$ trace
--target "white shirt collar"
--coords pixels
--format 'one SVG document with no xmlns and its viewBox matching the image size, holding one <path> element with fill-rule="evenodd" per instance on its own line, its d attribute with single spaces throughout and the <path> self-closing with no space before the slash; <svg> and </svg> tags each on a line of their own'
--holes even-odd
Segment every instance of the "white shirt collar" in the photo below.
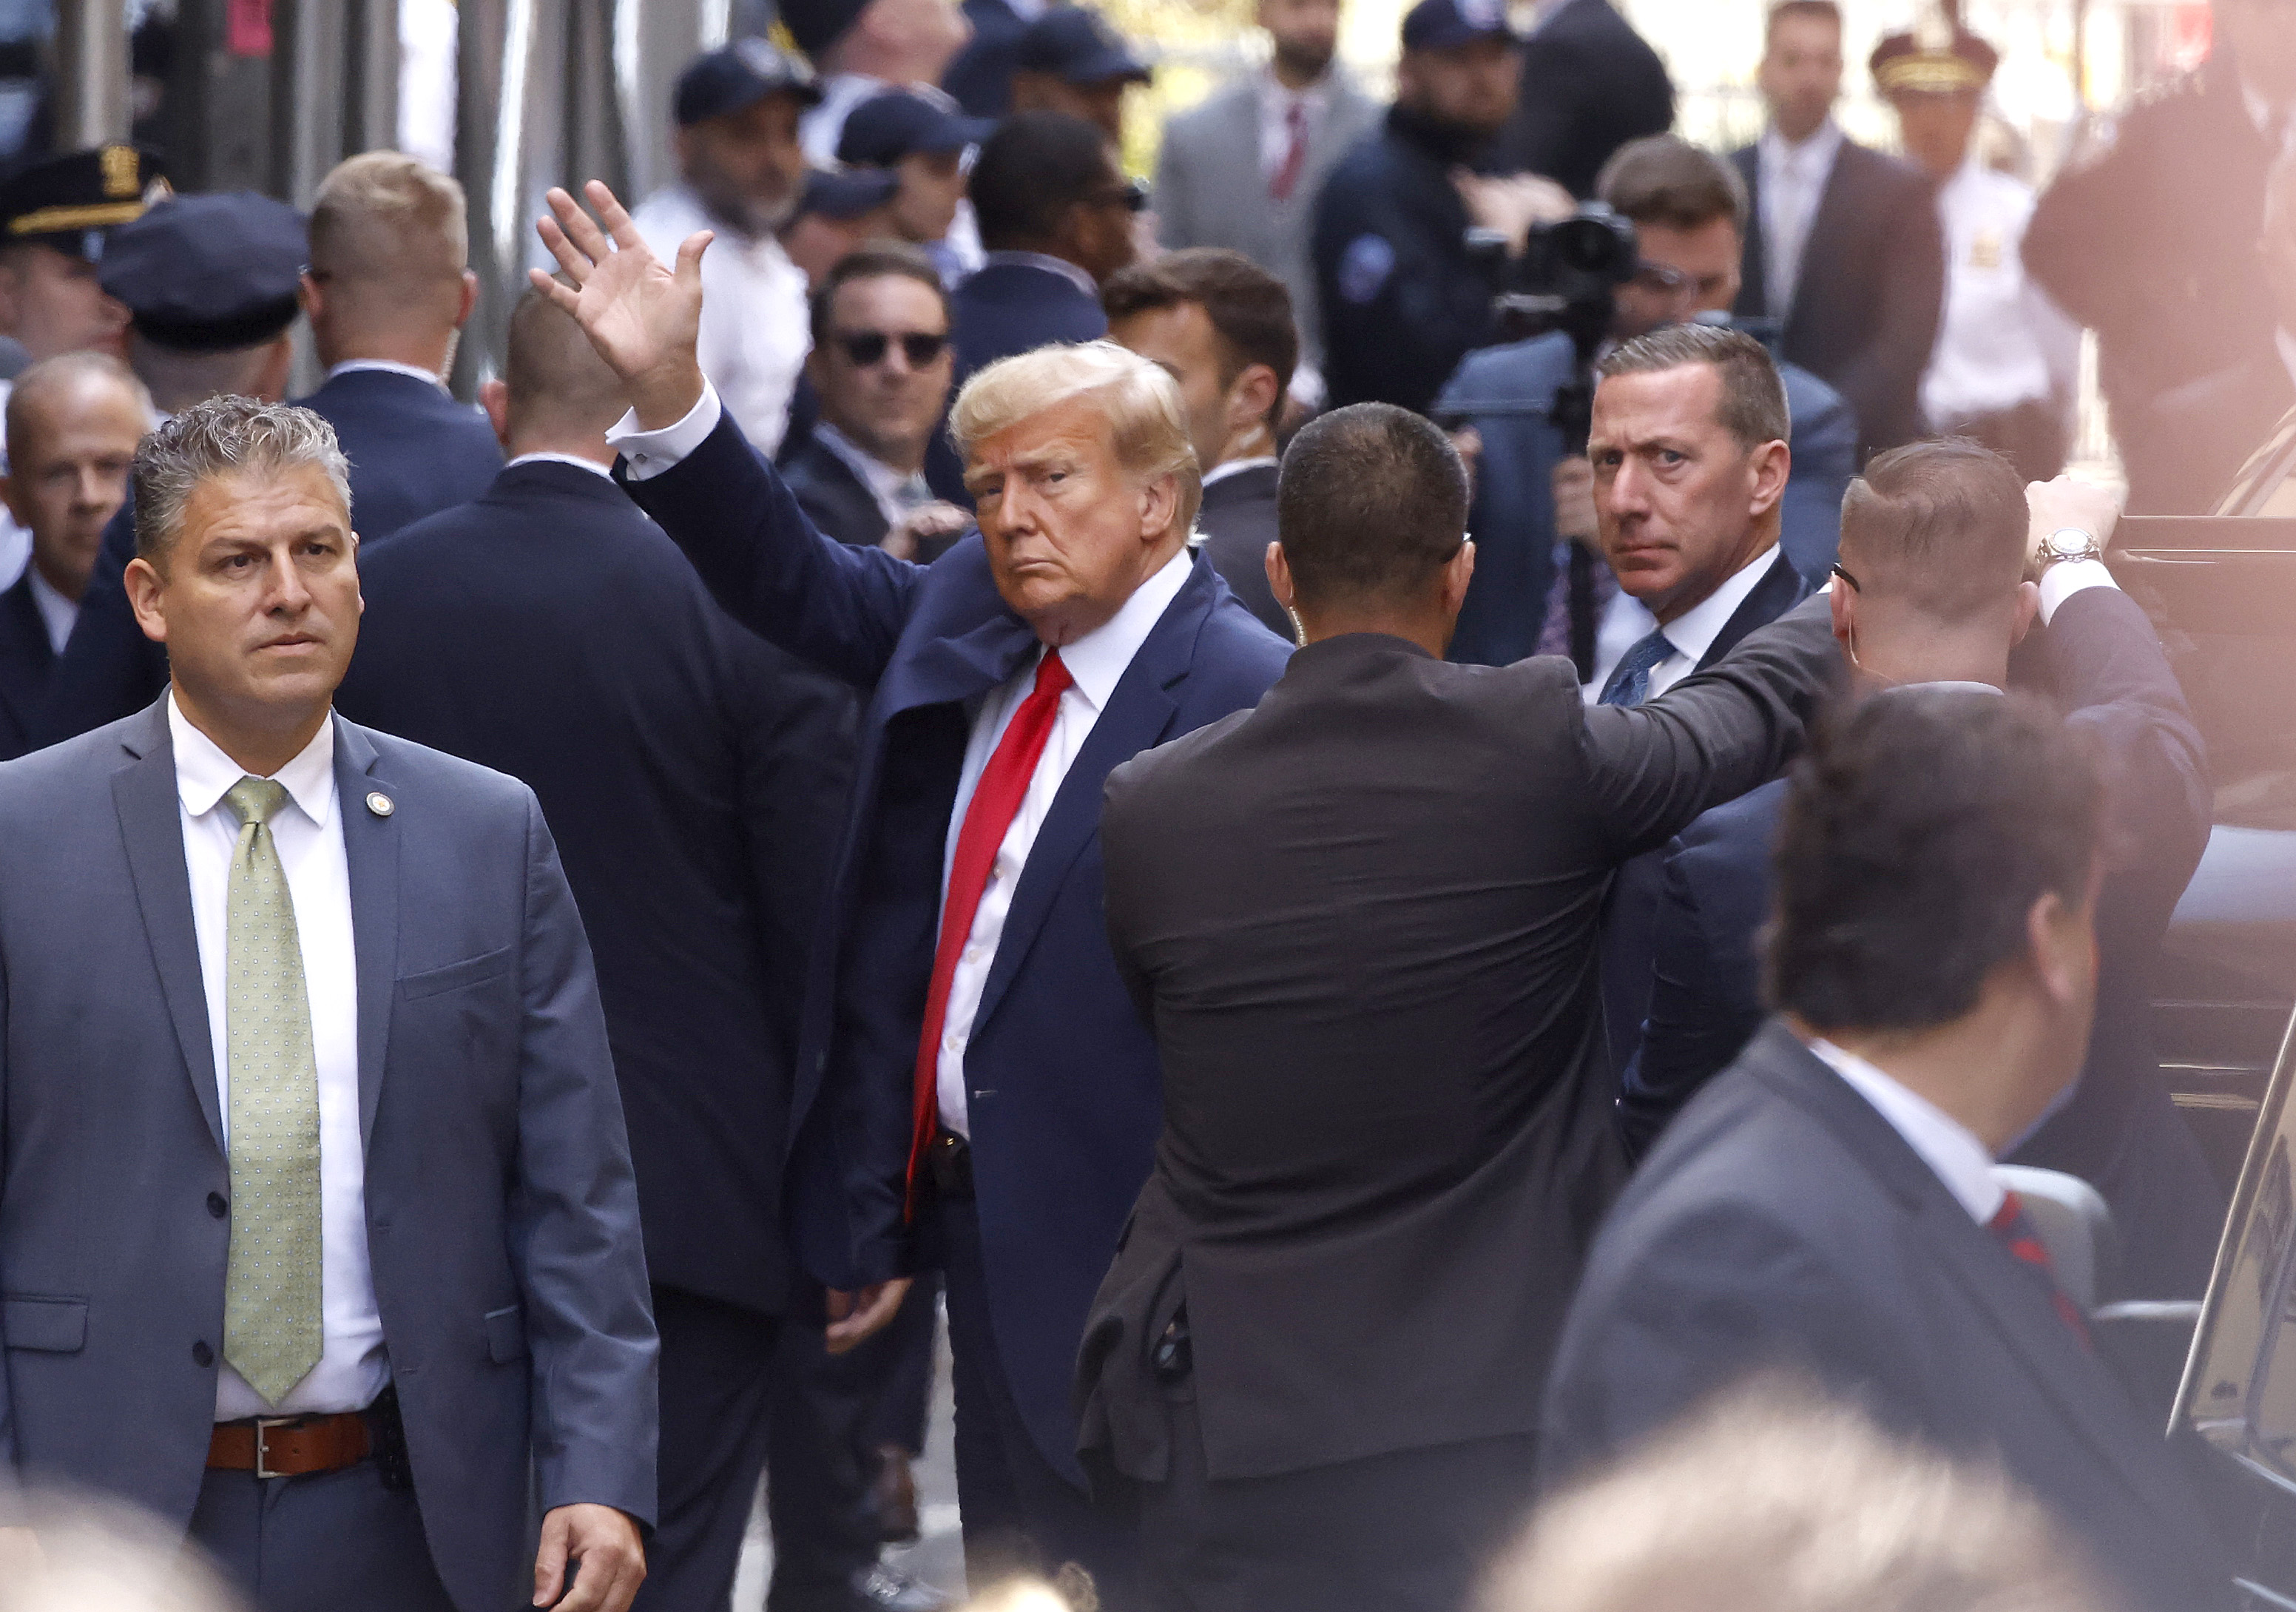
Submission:
<svg viewBox="0 0 2296 1612">
<path fill-rule="evenodd" d="M 609 481 L 612 480 L 611 466 L 577 456 L 545 450 L 521 454 L 506 462 L 505 469 L 535 463 L 553 463 L 570 465 L 591 473 Z"/>
<path fill-rule="evenodd" d="M 1777 557 L 1780 549 L 1774 544 L 1744 563 L 1704 600 L 1661 629 L 1669 645 L 1693 666 L 1702 661 L 1720 632 Z"/>
<path fill-rule="evenodd" d="M 418 366 L 385 359 L 348 359 L 332 366 L 327 372 L 326 379 L 331 380 L 344 374 L 368 371 L 395 374 L 422 381 L 443 391 L 444 383 L 438 373 Z"/>
<path fill-rule="evenodd" d="M 1062 648 L 1059 652 L 1077 689 L 1096 711 L 1103 710 L 1116 686 L 1147 637 L 1185 583 L 1193 562 L 1193 551 L 1184 546 L 1161 569 L 1144 581 L 1110 620 Z"/>
<path fill-rule="evenodd" d="M 1337 68 L 1336 59 L 1316 81 L 1303 88 L 1296 89 L 1283 84 L 1276 78 L 1272 66 L 1264 64 L 1259 70 L 1259 78 L 1263 104 L 1281 111 L 1295 101 L 1305 103 L 1312 112 L 1319 111 L 1328 100 Z"/>
<path fill-rule="evenodd" d="M 1821 1038 L 1808 1043 L 1809 1050 L 1863 1097 L 1923 1161 L 1979 1224 L 1989 1223 L 2004 1201 L 2005 1190 L 1993 1173 L 1995 1159 L 1978 1137 L 1929 1100 L 1898 1082 L 1873 1064 Z"/>
<path fill-rule="evenodd" d="M 62 595 L 40 572 L 36 561 L 28 563 L 26 572 L 33 598 L 40 614 L 53 653 L 60 656 L 63 654 L 79 610 L 78 604 Z"/>
<path fill-rule="evenodd" d="M 227 791 L 248 774 L 184 716 L 171 687 L 167 705 L 180 801 L 189 816 L 196 819 L 213 810 Z M 326 828 L 332 816 L 336 800 L 333 768 L 334 730 L 332 712 L 305 749 L 271 777 L 286 789 L 292 802 L 316 827 Z"/>
<path fill-rule="evenodd" d="M 1838 123 L 1829 115 L 1808 138 L 1798 144 L 1788 142 L 1774 125 L 1766 127 L 1759 140 L 1759 151 L 1764 168 L 1774 172 L 1787 166 L 1799 167 L 1808 164 L 1808 170 L 1813 174 L 1829 172 L 1845 136 Z"/>
<path fill-rule="evenodd" d="M 1078 265 L 1047 254 L 1021 251 L 993 251 L 984 254 L 983 268 L 1002 266 L 1029 266 L 1060 275 L 1097 300 L 1099 293 L 1096 284 L 1089 274 Z"/>
<path fill-rule="evenodd" d="M 1200 484 L 1207 488 L 1222 480 L 1248 470 L 1278 465 L 1278 459 L 1273 456 L 1259 456 L 1223 462 L 1202 474 Z"/>
</svg>

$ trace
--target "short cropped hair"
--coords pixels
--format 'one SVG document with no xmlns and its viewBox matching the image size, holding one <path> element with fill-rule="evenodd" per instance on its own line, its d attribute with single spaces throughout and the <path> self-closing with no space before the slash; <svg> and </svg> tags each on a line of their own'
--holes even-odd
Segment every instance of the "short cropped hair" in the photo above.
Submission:
<svg viewBox="0 0 2296 1612">
<path fill-rule="evenodd" d="M 316 466 L 324 473 L 348 514 L 351 506 L 347 461 L 329 421 L 308 408 L 234 395 L 201 400 L 177 414 L 143 440 L 131 467 L 137 555 L 154 564 L 160 563 L 180 533 L 184 506 L 200 484 L 217 476 L 239 473 L 279 474 L 303 465 Z"/>
<path fill-rule="evenodd" d="M 1274 373 L 1278 386 L 1268 413 L 1269 429 L 1275 428 L 1299 357 L 1300 339 L 1288 288 L 1282 280 L 1237 251 L 1223 248 L 1195 248 L 1175 251 L 1119 271 L 1102 288 L 1102 304 L 1110 321 L 1189 303 L 1202 308 L 1215 333 L 1221 357 L 1221 384 L 1227 387 L 1250 364 L 1265 365 Z"/>
<path fill-rule="evenodd" d="M 1070 400 L 1091 397 L 1098 402 L 1109 424 L 1113 449 L 1120 464 L 1146 482 L 1171 474 L 1180 483 L 1176 523 L 1183 530 L 1192 527 L 1201 501 L 1201 473 L 1188 432 L 1185 411 L 1177 384 L 1164 368 L 1107 340 L 1078 344 L 1053 344 L 992 363 L 972 376 L 958 393 L 948 417 L 951 435 L 969 460 L 982 441 Z"/>
<path fill-rule="evenodd" d="M 1703 228 L 1718 218 L 1728 218 L 1742 234 L 1749 226 L 1750 202 L 1743 178 L 1732 164 L 1676 135 L 1661 134 L 1632 141 L 1620 147 L 1603 166 L 1595 182 L 1596 197 L 1637 226 L 1653 226 L 1687 232 Z"/>
<path fill-rule="evenodd" d="M 811 343 L 817 349 L 825 346 L 833 333 L 832 320 L 836 297 L 844 285 L 861 280 L 885 277 L 908 278 L 929 288 L 940 301 L 945 317 L 948 308 L 947 289 L 932 262 L 915 248 L 900 243 L 881 242 L 865 245 L 837 260 L 808 299 Z"/>
<path fill-rule="evenodd" d="M 1846 490 L 1841 521 L 1843 550 L 1849 555 L 1859 595 L 1886 596 L 1939 621 L 1953 622 L 2011 597 L 2023 572 L 2030 531 L 2025 485 L 2013 466 L 1997 452 L 1964 439 L 1914 442 L 1877 456 Z"/>
<path fill-rule="evenodd" d="M 1027 111 L 1008 116 L 980 146 L 967 184 L 983 248 L 993 251 L 1019 249 L 1054 239 L 1070 208 L 1087 200 L 1112 177 L 1114 165 L 1103 130 L 1081 119 L 1053 111 Z"/>
<path fill-rule="evenodd" d="M 1794 18 L 1829 22 L 1838 30 L 1842 28 L 1842 12 L 1836 0 L 1778 0 L 1770 8 L 1766 19 L 1765 36 L 1766 46 L 1774 36 L 1779 23 L 1786 19 Z"/>
<path fill-rule="evenodd" d="M 1667 325 L 1621 344 L 1597 364 L 1598 377 L 1606 380 L 1628 374 L 1661 372 L 1693 365 L 1710 365 L 1718 372 L 1722 384 L 1717 420 L 1750 452 L 1767 442 L 1790 440 L 1791 418 L 1782 376 L 1767 349 L 1756 338 L 1731 327 L 1693 322 Z"/>
<path fill-rule="evenodd" d="M 92 381 L 111 382 L 125 390 L 149 417 L 152 402 L 146 386 L 123 361 L 106 353 L 85 350 L 63 353 L 28 366 L 15 377 L 4 409 L 4 437 L 11 456 L 20 453 L 31 413 L 52 393 Z"/>
<path fill-rule="evenodd" d="M 1708 1402 L 1611 1468 L 1550 1500 L 1484 1587 L 1480 1612 L 2118 1612 L 2061 1524 L 1996 1462 L 1956 1460 L 1924 1446 L 1890 1436 L 1861 1410 L 1791 1378 L 1760 1378 Z"/>
<path fill-rule="evenodd" d="M 579 432 L 604 432 L 625 411 L 628 404 L 624 384 L 595 350 L 576 320 L 543 292 L 529 287 L 514 305 L 508 325 L 504 376 L 510 424 L 513 432 L 546 422 Z"/>
<path fill-rule="evenodd" d="M 467 213 L 463 189 L 454 178 L 396 151 L 373 151 L 351 157 L 333 169 L 320 185 L 309 223 L 309 264 L 314 279 L 357 286 L 388 306 L 414 305 L 437 294 L 445 284 L 458 283 L 468 258 Z"/>
<path fill-rule="evenodd" d="M 1470 486 L 1464 464 L 1446 435 L 1423 416 L 1390 404 L 1370 402 L 1341 407 L 1310 421 L 1292 439 L 1281 463 L 1277 492 L 1278 536 L 1300 603 L 1311 608 L 1356 601 L 1407 603 L 1421 596 L 1464 542 Z"/>
<path fill-rule="evenodd" d="M 1988 975 L 2027 950 L 2030 909 L 2048 892 L 2076 907 L 2085 903 L 2100 852 L 2102 789 L 2088 737 L 2038 702 L 1981 690 L 1914 686 L 1872 696 L 1822 725 L 1814 747 L 1792 775 L 1774 858 L 1774 912 L 1762 945 L 1769 1003 L 1823 1032 L 1925 1029 L 1954 1021 L 1974 1008 Z"/>
</svg>

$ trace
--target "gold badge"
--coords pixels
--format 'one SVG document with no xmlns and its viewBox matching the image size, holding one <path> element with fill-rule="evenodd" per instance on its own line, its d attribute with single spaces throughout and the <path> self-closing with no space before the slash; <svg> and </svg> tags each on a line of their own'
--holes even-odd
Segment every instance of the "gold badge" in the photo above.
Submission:
<svg viewBox="0 0 2296 1612">
<path fill-rule="evenodd" d="M 365 803 L 371 813 L 379 818 L 390 818 L 395 810 L 394 801 L 388 795 L 379 791 L 368 794 L 365 798 Z"/>
<path fill-rule="evenodd" d="M 122 144 L 107 144 L 99 151 L 102 180 L 106 196 L 115 198 L 137 196 L 141 189 L 139 152 L 133 147 Z"/>
</svg>

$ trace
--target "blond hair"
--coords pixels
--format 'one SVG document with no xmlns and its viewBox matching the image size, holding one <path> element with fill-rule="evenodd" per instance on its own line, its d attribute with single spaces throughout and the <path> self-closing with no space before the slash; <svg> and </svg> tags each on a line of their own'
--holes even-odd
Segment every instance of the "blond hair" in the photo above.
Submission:
<svg viewBox="0 0 2296 1612">
<path fill-rule="evenodd" d="M 403 310 L 451 296 L 448 313 L 458 304 L 461 277 L 468 260 L 468 228 L 464 191 L 455 180 L 399 152 L 383 150 L 352 156 L 330 171 L 319 188 L 308 231 L 313 277 L 387 308 Z"/>
<path fill-rule="evenodd" d="M 1189 437 L 1185 411 L 1177 383 L 1165 368 L 1111 341 L 1044 346 L 988 366 L 966 381 L 950 412 L 950 432 L 969 461 L 983 441 L 1067 402 L 1091 397 L 1099 403 L 1118 461 L 1146 483 L 1171 475 L 1178 484 L 1175 524 L 1183 532 L 1192 528 L 1201 500 L 1201 471 Z"/>
<path fill-rule="evenodd" d="M 1961 1462 L 1887 1435 L 1860 1411 L 1791 1379 L 1772 1378 L 1711 1402 L 1605 1473 L 1545 1505 L 1486 1584 L 1483 1612 L 2118 1612 L 2053 1519 L 1997 1465 Z"/>
</svg>

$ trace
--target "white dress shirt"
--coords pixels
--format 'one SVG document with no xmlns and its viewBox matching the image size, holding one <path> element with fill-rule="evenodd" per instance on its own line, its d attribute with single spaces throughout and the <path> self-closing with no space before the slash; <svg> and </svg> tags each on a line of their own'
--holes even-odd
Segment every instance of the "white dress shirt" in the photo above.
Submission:
<svg viewBox="0 0 2296 1612">
<path fill-rule="evenodd" d="M 1292 107 L 1300 108 L 1303 163 L 1306 147 L 1313 142 L 1329 107 L 1331 77 L 1329 71 L 1306 88 L 1294 90 L 1280 83 L 1270 68 L 1262 68 L 1259 78 L 1259 160 L 1262 177 L 1272 183 L 1291 152 Z"/>
<path fill-rule="evenodd" d="M 1208 488 L 1220 481 L 1248 470 L 1277 465 L 1280 462 L 1274 455 L 1265 455 L 1221 462 L 1201 476 L 1201 486 Z"/>
<path fill-rule="evenodd" d="M 1898 1082 L 1873 1064 L 1820 1038 L 1808 1043 L 1809 1050 L 1862 1097 L 1923 1160 L 1980 1225 L 1989 1223 L 2003 1204 L 2006 1193 L 1993 1173 L 1995 1159 L 1980 1139 L 1935 1105 Z"/>
<path fill-rule="evenodd" d="M 219 1365 L 215 1412 L 217 1421 L 269 1415 L 340 1412 L 368 1406 L 389 1381 L 390 1368 L 373 1284 L 364 1211 L 364 1162 L 359 1109 L 357 977 L 349 883 L 333 768 L 334 730 L 332 718 L 303 751 L 274 776 L 292 802 L 271 820 L 273 838 L 287 877 L 307 984 L 317 1083 L 320 1134 L 323 1352 L 319 1363 L 274 1408 L 226 1364 Z M 246 773 L 183 715 L 171 691 L 168 703 L 187 873 L 226 1146 L 231 1115 L 226 991 L 228 882 L 241 824 L 223 797 Z"/>
<path fill-rule="evenodd" d="M 786 430 L 789 407 L 810 345 L 806 279 L 771 234 L 750 238 L 709 214 L 688 186 L 677 183 L 652 194 L 633 214 L 633 223 L 652 251 L 667 265 L 674 262 L 678 245 L 696 230 L 711 229 L 717 235 L 702 260 L 703 302 L 697 346 L 699 363 L 753 446 L 769 456 L 778 448 Z"/>
<path fill-rule="evenodd" d="M 1711 595 L 1662 629 L 1674 652 L 1653 665 L 1650 674 L 1645 698 L 1654 698 L 1694 670 L 1725 626 L 1778 556 L 1779 549 L 1774 545 L 1750 560 L 1718 586 Z M 1598 652 L 1608 651 L 1607 660 L 1597 665 L 1595 677 L 1581 688 L 1586 703 L 1594 703 L 1625 651 L 1659 625 L 1651 612 L 1622 590 L 1616 599 L 1632 607 L 1632 613 L 1619 609 L 1616 601 L 1605 617 L 1598 640 Z M 1633 612 L 1649 624 L 1639 632 L 1620 643 L 1625 622 Z"/>
<path fill-rule="evenodd" d="M 1137 588 L 1111 620 L 1062 648 L 1061 656 L 1074 682 L 1062 695 L 1054 723 L 1032 778 L 1001 844 L 952 976 L 936 1067 L 941 1124 L 969 1138 L 969 1116 L 963 1062 L 980 1001 L 1028 855 L 1073 761 L 1133 657 L 1187 579 L 1193 560 L 1185 547 Z M 941 886 L 944 904 L 958 836 L 979 780 L 1012 718 L 1032 690 L 1041 654 L 984 698 L 974 716 L 947 836 Z"/>
<path fill-rule="evenodd" d="M 898 525 L 909 511 L 932 497 L 921 472 L 906 473 L 889 465 L 865 450 L 824 419 L 815 424 L 813 439 L 846 465 L 874 499 L 889 527 Z"/>
<path fill-rule="evenodd" d="M 39 613 L 53 651 L 58 657 L 63 654 L 79 610 L 78 604 L 62 595 L 50 584 L 36 566 L 29 566 L 29 589 Z"/>
<path fill-rule="evenodd" d="M 519 455 L 507 462 L 504 468 L 508 469 L 529 464 L 545 463 L 562 464 L 586 471 L 611 482 L 612 479 L 611 467 L 593 460 L 572 455 L 552 451 L 536 451 Z"/>
<path fill-rule="evenodd" d="M 1844 136 L 1830 116 L 1811 136 L 1799 144 L 1789 144 L 1774 127 L 1766 129 L 1758 144 L 1760 226 L 1764 233 L 1766 308 L 1770 317 L 1784 321 L 1791 312 L 1811 229 Z"/>
<path fill-rule="evenodd" d="M 386 359 L 358 358 L 342 361 L 330 367 L 324 378 L 330 381 L 343 374 L 365 371 L 394 374 L 422 381 L 443 391 L 447 390 L 444 381 L 436 372 L 419 366 Z"/>
<path fill-rule="evenodd" d="M 2077 392 L 2081 331 L 2023 271 L 2021 243 L 2036 202 L 2033 190 L 2008 175 L 1992 172 L 1972 158 L 1939 189 L 1938 202 L 1947 252 L 1948 275 L 1939 334 L 1921 390 L 1924 414 L 1938 429 L 2052 397 L 2070 400 Z"/>
</svg>

